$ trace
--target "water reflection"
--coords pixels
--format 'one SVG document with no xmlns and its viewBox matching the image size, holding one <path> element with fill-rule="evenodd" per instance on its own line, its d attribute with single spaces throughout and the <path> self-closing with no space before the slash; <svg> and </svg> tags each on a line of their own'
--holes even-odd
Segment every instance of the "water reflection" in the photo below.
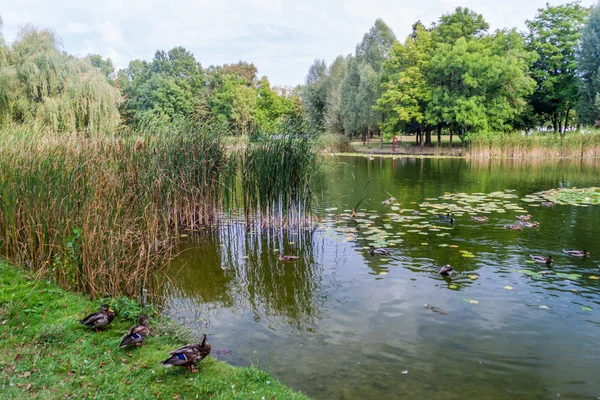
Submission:
<svg viewBox="0 0 600 400">
<path fill-rule="evenodd" d="M 223 226 L 209 235 L 189 240 L 167 272 L 169 279 L 162 284 L 167 310 L 198 330 L 210 330 L 215 348 L 233 348 L 233 354 L 222 358 L 238 366 L 257 362 L 294 388 L 320 399 L 447 398 L 534 399 L 555 397 L 584 399 L 600 397 L 598 334 L 600 330 L 600 280 L 592 279 L 599 275 L 600 208 L 559 206 L 549 209 L 522 204 L 519 199 L 524 195 L 554 187 L 597 185 L 599 162 L 551 162 L 471 161 L 460 159 L 374 159 L 347 157 L 329 160 L 327 190 L 320 193 L 320 226 L 313 230 L 248 229 L 242 225 Z M 488 193 L 513 189 L 519 203 L 541 223 L 539 228 L 512 232 L 503 225 L 515 222 L 515 212 L 492 213 L 487 223 L 474 222 L 469 215 L 457 216 L 454 224 L 438 231 L 417 227 L 433 220 L 423 213 L 420 218 L 395 218 L 389 214 L 413 215 L 381 204 L 385 200 L 395 196 L 400 209 L 414 210 L 427 199 L 451 193 Z M 391 256 L 373 256 L 364 248 L 385 235 Z M 573 259 L 561 253 L 563 248 L 586 248 L 593 254 L 587 259 Z M 530 263 L 530 254 L 552 255 L 556 261 L 551 267 Z M 449 280 L 438 275 L 441 265 L 451 264 L 457 273 Z M 357 220 L 344 217 L 364 197 Z M 285 263 L 278 261 L 279 254 L 298 255 L 298 261 Z M 460 250 L 471 252 L 475 257 L 464 257 Z"/>
</svg>

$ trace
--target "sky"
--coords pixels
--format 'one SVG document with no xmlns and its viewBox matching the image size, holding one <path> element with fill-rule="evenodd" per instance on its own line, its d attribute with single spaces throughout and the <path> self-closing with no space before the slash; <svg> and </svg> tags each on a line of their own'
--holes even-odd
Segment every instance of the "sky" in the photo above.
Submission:
<svg viewBox="0 0 600 400">
<path fill-rule="evenodd" d="M 176 46 L 183 46 L 192 52 L 198 61 L 205 67 L 243 60 L 254 63 L 261 75 L 266 75 L 274 85 L 294 86 L 303 83 L 309 67 L 317 57 L 330 63 L 340 54 L 350 54 L 377 18 L 382 18 L 401 41 L 409 34 L 413 23 L 420 19 L 426 26 L 459 6 L 468 7 L 483 15 L 493 29 L 510 28 L 525 29 L 524 20 L 535 18 L 536 11 L 548 2 L 553 5 L 565 3 L 564 0 L 306 0 L 83 0 L 1 0 L 0 13 L 4 23 L 4 38 L 10 42 L 15 39 L 20 28 L 27 24 L 54 30 L 61 39 L 67 52 L 81 56 L 94 53 L 111 58 L 117 68 L 125 68 L 132 59 L 151 60 L 156 50 L 167 50 Z M 593 6 L 597 0 L 581 0 L 582 6 Z"/>
</svg>

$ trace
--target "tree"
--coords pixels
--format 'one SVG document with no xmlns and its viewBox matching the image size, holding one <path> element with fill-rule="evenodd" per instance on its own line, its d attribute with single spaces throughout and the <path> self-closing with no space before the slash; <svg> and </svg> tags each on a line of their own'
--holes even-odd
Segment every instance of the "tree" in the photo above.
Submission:
<svg viewBox="0 0 600 400">
<path fill-rule="evenodd" d="M 327 131 L 332 132 L 343 133 L 344 129 L 343 122 L 343 117 L 341 103 L 340 88 L 345 77 L 347 69 L 348 60 L 342 56 L 338 56 L 329 68 L 327 79 L 325 82 L 326 102 L 324 120 L 325 127 Z"/>
<path fill-rule="evenodd" d="M 413 25 L 413 32 L 406 40 L 404 45 L 397 43 L 393 48 L 389 59 L 384 65 L 384 75 L 383 92 L 377 103 L 376 108 L 388 116 L 382 128 L 389 133 L 396 133 L 401 125 L 413 124 L 418 126 L 417 134 L 417 141 L 424 130 L 427 134 L 426 144 L 430 144 L 430 130 L 426 125 L 426 113 L 432 94 L 433 89 L 428 81 L 431 65 L 431 56 L 433 49 L 433 42 L 431 32 L 420 23 Z"/>
<path fill-rule="evenodd" d="M 362 127 L 360 123 L 360 110 L 357 95 L 359 88 L 361 79 L 359 65 L 357 61 L 354 57 L 350 57 L 348 61 L 347 71 L 340 87 L 340 106 L 343 122 L 343 126 L 346 133 L 357 133 L 361 131 Z"/>
<path fill-rule="evenodd" d="M 535 19 L 525 22 L 529 30 L 526 38 L 528 50 L 537 52 L 539 58 L 533 63 L 532 74 L 537 83 L 537 89 L 531 98 L 535 113 L 543 123 L 548 118 L 552 123 L 555 132 L 563 133 L 563 126 L 566 131 L 573 108 L 577 105 L 579 98 L 579 79 L 577 75 L 577 64 L 576 53 L 582 29 L 589 11 L 576 3 L 570 3 L 564 5 L 554 6 L 547 5 L 545 9 L 539 9 Z"/>
<path fill-rule="evenodd" d="M 324 119 L 327 97 L 325 82 L 327 78 L 327 66 L 324 60 L 316 59 L 309 69 L 305 84 L 301 92 L 301 97 L 306 113 L 308 121 L 322 128 L 324 125 Z"/>
<path fill-rule="evenodd" d="M 580 47 L 577 56 L 578 69 L 580 80 L 580 85 L 579 89 L 580 101 L 577 110 L 579 121 L 585 124 L 596 124 L 600 119 L 600 6 L 596 5 L 592 10 L 589 18 L 582 32 Z"/>
<path fill-rule="evenodd" d="M 397 41 L 393 32 L 385 23 L 382 19 L 377 19 L 369 31 L 364 35 L 362 40 L 356 47 L 356 58 L 359 64 L 369 64 L 376 73 L 380 75 L 384 61 L 387 59 L 393 46 Z"/>
<path fill-rule="evenodd" d="M 453 13 L 443 15 L 440 19 L 434 30 L 435 38 L 437 42 L 452 44 L 461 38 L 469 39 L 482 36 L 489 28 L 489 24 L 484 20 L 483 16 L 467 8 L 457 7 Z"/>
<path fill-rule="evenodd" d="M 60 132 L 84 131 L 88 133 L 96 133 L 114 130 L 120 122 L 118 108 L 122 100 L 119 92 L 108 83 L 103 75 L 93 67 L 87 59 L 81 60 L 62 52 L 60 40 L 52 32 L 27 26 L 19 32 L 17 39 L 8 50 L 7 65 L 0 69 L 0 123 L 12 122 L 29 124 L 35 127 Z"/>
<path fill-rule="evenodd" d="M 434 85 L 431 101 L 427 111 L 433 117 L 440 117 L 443 122 L 451 126 L 452 132 L 458 133 L 463 139 L 477 132 L 505 131 L 511 129 L 511 122 L 519 116 L 526 106 L 525 97 L 533 92 L 536 83 L 528 76 L 528 66 L 535 55 L 525 50 L 522 38 L 515 30 L 497 32 L 493 35 L 488 35 L 468 40 L 462 36 L 453 45 L 444 44 L 437 47 L 432 58 L 430 80 Z"/>
<path fill-rule="evenodd" d="M 103 59 L 101 55 L 95 54 L 91 54 L 87 56 L 87 58 L 92 66 L 94 67 L 105 76 L 108 82 L 112 84 L 115 79 L 115 70 L 111 58 Z"/>
</svg>

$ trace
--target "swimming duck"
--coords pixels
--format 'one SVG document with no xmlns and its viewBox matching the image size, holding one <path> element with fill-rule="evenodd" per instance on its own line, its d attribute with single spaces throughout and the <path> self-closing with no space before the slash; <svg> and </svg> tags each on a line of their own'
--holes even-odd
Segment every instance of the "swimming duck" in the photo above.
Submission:
<svg viewBox="0 0 600 400">
<path fill-rule="evenodd" d="M 551 202 L 545 201 L 547 202 L 542 202 L 541 205 L 542 207 L 546 207 L 550 208 L 555 206 L 556 205 L 552 202 Z"/>
<path fill-rule="evenodd" d="M 488 217 L 484 216 L 473 216 L 472 219 L 478 222 L 484 222 L 488 221 Z"/>
<path fill-rule="evenodd" d="M 530 214 L 526 214 L 528 215 L 518 215 L 517 218 L 520 221 L 530 221 L 532 217 Z"/>
<path fill-rule="evenodd" d="M 451 217 L 449 213 L 445 214 L 447 215 L 438 215 L 438 218 L 442 220 L 447 223 L 453 224 L 454 223 L 454 219 Z"/>
<path fill-rule="evenodd" d="M 439 274 L 443 276 L 448 276 L 452 274 L 453 268 L 448 264 L 446 264 L 440 269 Z"/>
<path fill-rule="evenodd" d="M 281 255 L 278 257 L 279 261 L 285 262 L 286 261 L 291 261 L 299 259 L 299 256 L 283 255 Z"/>
<path fill-rule="evenodd" d="M 415 210 L 412 212 L 413 217 L 414 216 L 420 216 L 421 213 L 419 212 L 421 211 Z"/>
<path fill-rule="evenodd" d="M 514 230 L 520 230 L 522 229 L 522 225 L 520 224 L 511 224 L 509 225 L 505 225 L 506 230 L 507 229 Z"/>
<path fill-rule="evenodd" d="M 582 258 L 586 257 L 590 255 L 590 253 L 585 250 L 567 250 L 563 249 L 563 252 L 568 255 L 573 257 L 577 257 Z"/>
<path fill-rule="evenodd" d="M 160 363 L 166 367 L 179 366 L 188 368 L 192 374 L 199 371 L 194 368 L 194 364 L 197 364 L 210 354 L 211 350 L 211 345 L 208 341 L 205 333 L 201 342 L 196 344 L 190 344 L 170 352 L 168 353 L 172 356 Z"/>
<path fill-rule="evenodd" d="M 122 341 L 119 347 L 122 348 L 130 345 L 143 346 L 143 340 L 149 335 L 150 329 L 148 321 L 148 318 L 145 314 L 141 314 L 138 319 L 139 325 L 133 327 L 123 336 Z"/>
<path fill-rule="evenodd" d="M 541 263 L 548 265 L 552 263 L 554 261 L 552 257 L 550 256 L 546 256 L 530 255 L 530 256 L 534 262 Z"/>
<path fill-rule="evenodd" d="M 523 227 L 530 228 L 537 228 L 539 226 L 539 222 L 535 221 L 533 222 L 520 222 L 520 223 Z"/>
<path fill-rule="evenodd" d="M 377 255 L 391 255 L 391 251 L 387 249 L 383 248 L 375 248 L 375 247 L 371 245 L 370 248 L 370 252 L 372 256 Z"/>
<path fill-rule="evenodd" d="M 80 323 L 89 327 L 95 328 L 98 334 L 98 329 L 104 328 L 113 321 L 115 315 L 114 311 L 110 308 L 108 304 L 103 304 L 100 311 L 89 315 L 80 321 Z"/>
</svg>

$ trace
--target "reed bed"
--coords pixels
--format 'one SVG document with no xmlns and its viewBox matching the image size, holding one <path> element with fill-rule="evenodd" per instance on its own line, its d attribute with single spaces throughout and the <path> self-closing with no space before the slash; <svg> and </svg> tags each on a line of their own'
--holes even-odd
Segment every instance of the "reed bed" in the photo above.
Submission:
<svg viewBox="0 0 600 400">
<path fill-rule="evenodd" d="M 535 134 L 526 136 L 518 134 L 503 134 L 481 137 L 476 137 L 471 141 L 467 155 L 474 158 L 591 158 L 600 157 L 600 131 L 594 131 L 569 133 L 563 136 L 556 134 Z"/>
<path fill-rule="evenodd" d="M 63 286 L 87 292 L 91 297 L 125 295 L 138 298 L 147 285 L 150 273 L 165 264 L 170 258 L 181 232 L 210 224 L 216 217 L 218 210 L 230 202 L 229 184 L 235 164 L 225 150 L 218 127 L 201 127 L 189 124 L 180 124 L 176 126 L 149 128 L 138 136 L 90 138 L 77 134 L 63 136 L 52 134 L 41 135 L 12 128 L 0 135 L 0 255 L 16 264 L 23 265 L 41 277 L 52 277 Z"/>
<path fill-rule="evenodd" d="M 314 190 L 322 180 L 320 169 L 321 158 L 316 150 L 318 131 L 299 123 L 291 122 L 279 123 L 271 132 L 263 132 L 255 136 L 240 155 L 241 167 L 241 203 L 247 223 L 260 227 L 307 227 L 313 224 L 312 210 L 314 198 Z"/>
</svg>

